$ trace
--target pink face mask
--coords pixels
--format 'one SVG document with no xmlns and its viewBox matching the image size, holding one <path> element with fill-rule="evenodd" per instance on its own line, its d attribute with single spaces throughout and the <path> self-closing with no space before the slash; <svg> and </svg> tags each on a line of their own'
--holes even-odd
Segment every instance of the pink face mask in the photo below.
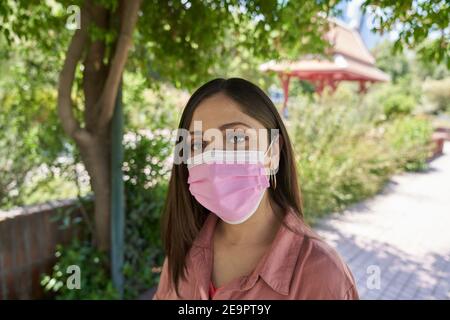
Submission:
<svg viewBox="0 0 450 320">
<path fill-rule="evenodd" d="M 231 224 L 238 224 L 243 222 L 250 218 L 259 206 L 265 191 L 270 185 L 266 169 L 264 165 L 265 153 L 261 151 L 248 151 L 240 150 L 236 151 L 218 150 L 210 150 L 190 159 L 188 163 L 189 177 L 188 179 L 189 189 L 191 193 L 199 203 L 216 215 L 224 221 Z"/>
</svg>

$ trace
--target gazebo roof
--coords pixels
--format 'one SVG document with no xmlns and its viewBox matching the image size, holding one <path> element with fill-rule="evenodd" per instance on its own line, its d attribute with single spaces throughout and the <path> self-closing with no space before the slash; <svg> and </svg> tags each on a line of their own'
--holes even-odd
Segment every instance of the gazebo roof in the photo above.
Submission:
<svg viewBox="0 0 450 320">
<path fill-rule="evenodd" d="M 354 29 L 347 26 L 341 22 L 334 20 L 330 20 L 331 25 L 326 37 L 330 42 L 332 46 L 332 60 L 309 57 L 304 57 L 295 61 L 270 61 L 260 66 L 260 71 L 272 71 L 284 75 L 292 76 L 307 80 L 312 80 L 323 79 L 341 81 L 341 80 L 356 81 L 371 81 L 375 82 L 380 81 L 389 81 L 389 76 L 375 66 L 375 59 L 364 44 L 358 32 Z"/>
</svg>

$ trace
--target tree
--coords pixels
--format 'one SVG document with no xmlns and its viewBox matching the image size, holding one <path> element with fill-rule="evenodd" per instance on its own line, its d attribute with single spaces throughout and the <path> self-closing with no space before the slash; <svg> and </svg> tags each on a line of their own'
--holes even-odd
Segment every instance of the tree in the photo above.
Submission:
<svg viewBox="0 0 450 320">
<path fill-rule="evenodd" d="M 363 9 L 371 13 L 373 17 L 374 31 L 382 33 L 393 30 L 399 32 L 393 49 L 398 52 L 404 47 L 416 50 L 424 61 L 432 61 L 436 63 L 443 62 L 450 68 L 450 48 L 449 44 L 450 40 L 450 2 L 446 0 L 432 0 L 428 1 L 412 0 L 401 1 L 391 0 L 365 0 L 362 5 Z"/>
<path fill-rule="evenodd" d="M 70 43 L 59 79 L 58 94 L 58 111 L 61 122 L 66 133 L 75 140 L 79 148 L 82 159 L 91 178 L 91 183 L 95 196 L 95 213 L 96 239 L 99 249 L 108 250 L 110 239 L 110 124 L 114 109 L 116 95 L 131 44 L 132 35 L 137 19 L 141 1 L 137 0 L 121 1 L 116 7 L 115 3 L 108 8 L 86 2 L 81 11 L 81 28 L 76 31 Z M 83 57 L 84 52 L 83 86 L 85 101 L 85 107 L 84 116 L 85 126 L 81 127 L 72 110 L 72 100 L 71 95 L 77 64 Z M 109 47 L 106 39 L 91 39 L 88 34 L 88 26 L 91 22 L 95 27 L 119 32 L 114 44 Z M 103 63 L 106 57 L 107 63 Z"/>
</svg>

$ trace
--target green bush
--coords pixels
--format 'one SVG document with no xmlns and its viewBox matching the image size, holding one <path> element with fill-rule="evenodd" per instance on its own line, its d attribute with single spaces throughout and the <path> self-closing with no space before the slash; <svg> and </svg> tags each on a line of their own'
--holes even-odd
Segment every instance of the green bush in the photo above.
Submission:
<svg viewBox="0 0 450 320">
<path fill-rule="evenodd" d="M 41 278 L 41 285 L 50 297 L 63 300 L 82 299 L 115 299 L 119 297 L 118 293 L 113 286 L 109 274 L 109 255 L 103 252 L 98 251 L 92 243 L 92 223 L 93 203 L 90 197 L 85 198 L 80 198 L 76 206 L 58 210 L 52 217 L 52 222 L 57 223 L 60 229 L 64 229 L 71 228 L 76 235 L 67 245 L 57 245 L 55 254 L 56 260 L 51 273 L 42 275 Z M 70 289 L 67 285 L 71 279 L 70 266 L 77 266 L 80 270 L 80 289 Z M 75 214 L 75 208 L 85 213 L 83 215 Z"/>
<path fill-rule="evenodd" d="M 66 300 L 83 299 L 95 300 L 98 299 L 116 299 L 119 297 L 117 292 L 113 286 L 108 273 L 109 260 L 107 255 L 98 251 L 89 243 L 75 238 L 69 245 L 64 246 L 58 245 L 57 250 L 55 254 L 57 261 L 53 268 L 53 272 L 49 275 L 42 276 L 41 284 L 46 291 L 54 295 L 56 299 Z M 71 289 L 66 285 L 71 274 L 68 268 L 75 265 L 80 268 L 80 289 Z"/>
<path fill-rule="evenodd" d="M 439 80 L 428 80 L 424 82 L 424 90 L 425 96 L 431 105 L 430 108 L 433 112 L 437 114 L 443 112 L 450 114 L 450 77 Z"/>
<path fill-rule="evenodd" d="M 388 96 L 383 104 L 384 114 L 389 119 L 399 115 L 406 115 L 411 114 L 416 105 L 415 99 L 409 95 L 402 93 L 393 93 L 392 95 Z"/>
<path fill-rule="evenodd" d="M 432 127 L 430 122 L 427 118 L 413 117 L 403 117 L 396 119 L 386 125 L 386 132 L 385 137 L 387 140 L 389 145 L 392 149 L 392 156 L 395 160 L 398 166 L 408 171 L 417 171 L 425 169 L 427 166 L 427 160 L 431 154 L 431 143 Z"/>
<path fill-rule="evenodd" d="M 166 130 L 157 130 L 150 132 L 142 131 L 127 135 L 125 146 L 124 171 L 126 202 L 125 256 L 124 272 L 125 276 L 125 298 L 134 298 L 144 291 L 156 285 L 159 280 L 159 274 L 154 272 L 153 268 L 162 265 L 164 256 L 162 248 L 160 233 L 160 217 L 163 209 L 167 188 L 167 182 L 171 164 L 169 160 L 172 153 L 172 144 L 170 140 L 170 132 Z"/>
<path fill-rule="evenodd" d="M 60 67 L 61 59 L 59 55 L 45 55 L 31 43 L 22 43 L 14 48 L 7 48 L 0 38 L 0 179 L 0 209 L 7 209 L 16 206 L 29 205 L 57 199 L 71 198 L 77 196 L 78 191 L 74 176 L 75 166 L 79 164 L 73 142 L 63 131 L 56 108 L 57 102 L 57 77 Z"/>
<path fill-rule="evenodd" d="M 426 160 L 429 155 L 429 143 L 432 129 L 429 120 L 409 115 L 393 117 L 390 121 L 383 116 L 383 110 L 376 104 L 369 104 L 361 98 L 349 97 L 348 87 L 343 87 L 333 96 L 323 96 L 316 102 L 310 103 L 303 99 L 295 99 L 292 104 L 291 115 L 288 125 L 296 153 L 306 219 L 312 223 L 319 217 L 331 212 L 340 211 L 347 206 L 377 193 L 393 173 L 402 170 L 420 170 L 426 168 Z"/>
<path fill-rule="evenodd" d="M 390 83 L 375 84 L 364 97 L 361 97 L 361 102 L 365 105 L 367 109 L 377 111 L 379 120 L 383 121 L 387 119 L 391 119 L 398 116 L 415 114 L 422 98 L 422 86 L 420 81 L 415 76 L 410 75 L 398 78 L 396 83 Z"/>
<path fill-rule="evenodd" d="M 312 222 L 317 218 L 331 211 L 340 210 L 350 203 L 360 200 L 376 192 L 392 170 L 393 164 L 389 157 L 384 157 L 383 147 L 380 143 L 381 138 L 375 127 L 376 116 L 372 115 L 370 110 L 361 105 L 345 103 L 346 99 L 340 100 L 339 96 L 334 100 L 326 97 L 322 98 L 320 103 L 298 105 L 293 112 L 289 125 L 296 154 L 304 205 L 305 215 L 308 221 Z"/>
</svg>

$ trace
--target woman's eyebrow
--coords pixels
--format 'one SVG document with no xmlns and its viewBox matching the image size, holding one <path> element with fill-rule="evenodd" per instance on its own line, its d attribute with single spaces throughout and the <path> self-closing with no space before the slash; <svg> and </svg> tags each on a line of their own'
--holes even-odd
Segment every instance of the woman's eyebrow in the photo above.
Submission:
<svg viewBox="0 0 450 320">
<path fill-rule="evenodd" d="M 220 130 L 222 130 L 233 127 L 237 125 L 241 125 L 245 126 L 249 128 L 251 128 L 251 126 L 243 122 L 237 121 L 238 122 L 233 122 L 225 124 L 219 127 Z"/>
<path fill-rule="evenodd" d="M 251 126 L 243 122 L 237 121 L 235 122 L 227 123 L 220 126 L 218 129 L 222 131 L 229 128 L 239 125 L 247 126 L 245 127 L 251 128 Z M 190 131 L 189 133 L 192 135 L 201 135 L 205 132 L 201 131 Z"/>
</svg>

